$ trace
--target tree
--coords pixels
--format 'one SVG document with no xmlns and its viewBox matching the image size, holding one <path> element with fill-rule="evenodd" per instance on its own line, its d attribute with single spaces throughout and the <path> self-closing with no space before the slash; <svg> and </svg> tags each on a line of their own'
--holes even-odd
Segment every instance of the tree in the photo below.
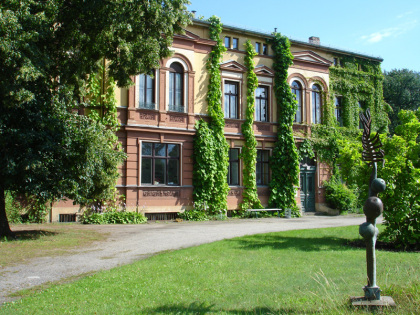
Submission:
<svg viewBox="0 0 420 315">
<path fill-rule="evenodd" d="M 80 105 L 83 89 L 90 74 L 98 73 L 100 66 L 99 60 L 107 59 L 109 75 L 115 79 L 120 87 L 131 84 L 130 76 L 158 67 L 160 59 L 169 56 L 173 35 L 182 31 L 182 26 L 189 22 L 189 15 L 186 9 L 187 0 L 140 1 L 108 0 L 52 0 L 48 1 L 26 0 L 3 0 L 0 7 L 0 236 L 11 234 L 5 211 L 4 192 L 10 190 L 19 193 L 28 193 L 47 200 L 65 197 L 82 199 L 83 191 L 94 189 L 91 179 L 105 165 L 113 167 L 120 154 L 110 146 L 100 147 L 100 142 L 110 138 L 106 136 L 110 131 L 100 122 L 72 114 L 72 110 Z"/>
<path fill-rule="evenodd" d="M 396 126 L 400 124 L 398 117 L 399 110 L 415 110 L 420 107 L 420 73 L 406 69 L 396 70 L 396 69 L 389 72 L 384 72 L 384 100 L 393 108 L 393 112 L 389 113 L 389 117 L 391 121 L 388 129 L 392 135 L 395 131 Z"/>
</svg>

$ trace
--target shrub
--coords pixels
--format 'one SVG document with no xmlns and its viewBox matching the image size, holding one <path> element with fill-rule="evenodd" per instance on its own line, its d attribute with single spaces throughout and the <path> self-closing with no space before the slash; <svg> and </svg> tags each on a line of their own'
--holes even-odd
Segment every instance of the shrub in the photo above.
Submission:
<svg viewBox="0 0 420 315">
<path fill-rule="evenodd" d="M 329 206 L 340 211 L 340 213 L 345 212 L 355 212 L 356 208 L 357 201 L 357 197 L 353 191 L 340 181 L 337 177 L 333 176 L 329 181 L 324 182 L 325 190 L 325 195 L 328 206 Z"/>
<path fill-rule="evenodd" d="M 9 221 L 9 223 L 16 224 L 22 223 L 21 213 L 23 208 L 22 207 L 18 201 L 16 201 L 11 192 L 7 191 L 6 190 L 5 197 L 5 205 L 7 217 Z"/>
<path fill-rule="evenodd" d="M 134 212 L 127 212 L 123 211 L 119 212 L 119 211 L 112 210 L 112 211 L 100 213 L 92 212 L 84 212 L 80 219 L 81 223 L 86 224 L 138 224 L 146 222 L 147 218 L 143 214 Z"/>
<path fill-rule="evenodd" d="M 205 221 L 209 219 L 207 214 L 208 210 L 207 204 L 204 202 L 205 203 L 201 203 L 195 202 L 192 209 L 187 210 L 183 211 L 185 212 L 179 213 L 179 217 L 185 220 L 190 221 Z"/>
</svg>

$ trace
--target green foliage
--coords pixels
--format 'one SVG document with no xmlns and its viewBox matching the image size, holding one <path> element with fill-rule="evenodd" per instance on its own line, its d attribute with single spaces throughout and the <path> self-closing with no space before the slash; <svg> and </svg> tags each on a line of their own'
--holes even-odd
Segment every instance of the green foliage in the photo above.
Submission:
<svg viewBox="0 0 420 315">
<path fill-rule="evenodd" d="M 148 220 L 143 214 L 134 212 L 117 211 L 113 210 L 114 211 L 104 212 L 103 213 L 91 212 L 92 213 L 87 212 L 83 213 L 79 221 L 84 224 L 139 224 L 144 223 Z"/>
<path fill-rule="evenodd" d="M 22 207 L 18 201 L 16 201 L 16 200 L 12 194 L 12 193 L 7 191 L 6 193 L 5 191 L 5 201 L 6 213 L 10 223 L 17 224 L 22 223 L 21 212 L 22 214 Z"/>
<path fill-rule="evenodd" d="M 328 181 L 324 182 L 325 192 L 325 196 L 328 206 L 332 208 L 340 211 L 340 213 L 345 212 L 356 212 L 357 204 L 357 198 L 354 192 L 350 189 L 343 183 L 341 181 L 337 176 L 332 176 Z"/>
<path fill-rule="evenodd" d="M 284 211 L 288 208 L 292 208 L 292 215 L 299 216 L 296 205 L 295 194 L 299 181 L 299 158 L 293 136 L 293 121 L 297 108 L 296 101 L 287 82 L 288 71 L 288 67 L 292 64 L 293 56 L 290 51 L 290 43 L 287 37 L 275 32 L 274 37 L 271 41 L 274 57 L 273 68 L 275 72 L 274 92 L 276 97 L 278 111 L 279 121 L 277 133 L 278 137 L 271 159 L 272 179 L 270 183 L 271 192 L 269 200 L 270 207 L 280 208 Z"/>
<path fill-rule="evenodd" d="M 399 110 L 417 110 L 420 106 L 420 72 L 417 72 L 406 69 L 398 70 L 396 69 L 389 72 L 384 72 L 384 100 L 391 106 L 392 110 L 389 114 L 390 121 L 389 130 L 392 135 L 394 133 L 396 126 L 400 124 L 398 117 Z"/>
<path fill-rule="evenodd" d="M 299 159 L 300 161 L 305 157 L 307 157 L 311 159 L 315 157 L 315 154 L 313 150 L 313 146 L 311 141 L 309 140 L 311 139 L 304 139 L 297 150 L 298 150 Z"/>
<path fill-rule="evenodd" d="M 194 164 L 193 183 L 194 189 L 193 193 L 195 203 L 208 205 L 208 214 L 214 214 L 225 213 L 227 210 L 227 196 L 229 189 L 227 182 L 228 166 L 229 161 L 228 153 L 229 147 L 224 134 L 224 115 L 221 102 L 222 98 L 221 85 L 220 63 L 222 59 L 222 55 L 226 50 L 220 37 L 222 29 L 222 25 L 219 18 L 214 16 L 209 19 L 210 23 L 209 30 L 211 39 L 217 42 L 209 56 L 207 63 L 207 68 L 209 75 L 208 96 L 207 94 L 208 108 L 208 112 L 210 119 L 209 123 L 202 120 L 196 123 L 196 134 L 194 138 Z"/>
<path fill-rule="evenodd" d="M 243 184 L 244 188 L 242 194 L 243 200 L 240 207 L 243 211 L 250 208 L 257 209 L 261 209 L 262 207 L 261 203 L 258 197 L 256 181 L 256 162 L 257 152 L 256 148 L 257 144 L 253 129 L 255 106 L 255 91 L 258 85 L 257 77 L 254 71 L 254 64 L 253 59 L 256 53 L 250 40 L 247 40 L 245 44 L 246 48 L 245 65 L 247 68 L 247 104 L 245 117 L 245 121 L 242 125 L 241 129 L 245 140 L 245 144 L 242 149 L 241 157 L 244 163 L 243 170 Z"/>
<path fill-rule="evenodd" d="M 206 203 L 194 203 L 194 207 L 192 209 L 186 210 L 183 212 L 179 213 L 179 217 L 185 220 L 190 221 L 206 221 L 209 219 L 207 215 L 207 212 L 208 208 Z"/>
<path fill-rule="evenodd" d="M 384 204 L 384 217 L 386 221 L 386 227 L 384 234 L 388 239 L 405 248 L 419 246 L 420 242 L 420 192 L 419 188 L 420 180 L 420 145 L 419 141 L 420 131 L 420 110 L 415 111 L 417 112 L 401 110 L 399 114 L 399 119 L 402 124 L 396 127 L 394 135 L 390 138 L 383 137 L 385 156 L 385 166 L 379 170 L 379 175 L 387 182 L 387 189 L 380 196 Z"/>
<path fill-rule="evenodd" d="M 380 67 L 380 62 L 371 60 L 363 59 L 351 56 L 339 55 L 340 61 L 340 66 L 336 66 L 330 67 L 329 73 L 330 81 L 330 99 L 323 112 L 324 116 L 323 123 L 332 126 L 337 124 L 334 118 L 334 96 L 338 95 L 342 97 L 343 119 L 343 125 L 348 128 L 357 129 L 359 125 L 359 111 L 370 108 L 372 115 L 372 126 L 374 131 L 385 132 L 387 131 L 389 106 L 383 101 L 383 77 Z M 359 108 L 359 101 L 362 105 L 362 109 Z"/>
<path fill-rule="evenodd" d="M 120 159 L 120 154 L 109 142 L 112 138 L 104 125 L 112 125 L 111 121 L 101 122 L 72 115 L 69 111 L 80 106 L 89 74 L 99 73 L 102 60 L 107 59 L 109 75 L 117 80 L 119 87 L 131 84 L 130 76 L 158 67 L 160 59 L 169 56 L 173 34 L 182 31 L 182 27 L 188 23 L 190 15 L 186 9 L 187 0 L 147 1 L 112 1 L 78 0 L 74 1 L 54 0 L 49 1 L 17 0 L 6 0 L 1 3 L 0 33 L 0 166 L 0 235 L 11 234 L 6 215 L 3 195 L 6 190 L 21 194 L 36 195 L 40 202 L 66 197 L 84 200 L 101 193 L 105 185 L 115 182 L 114 170 L 108 178 L 106 172 L 112 169 Z M 92 187 L 87 185 L 100 182 L 100 178 L 106 179 L 101 187 Z M 105 135 L 95 135 L 91 133 L 105 133 Z M 97 141 L 90 145 L 85 141 Z"/>
</svg>

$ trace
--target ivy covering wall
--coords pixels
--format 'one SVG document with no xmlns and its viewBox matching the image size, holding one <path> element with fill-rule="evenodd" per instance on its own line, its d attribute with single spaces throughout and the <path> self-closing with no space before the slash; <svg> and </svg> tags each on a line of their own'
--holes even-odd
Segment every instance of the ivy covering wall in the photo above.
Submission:
<svg viewBox="0 0 420 315">
<path fill-rule="evenodd" d="M 277 103 L 278 117 L 278 138 L 273 151 L 270 164 L 272 173 L 272 178 L 270 184 L 271 191 L 269 201 L 269 206 L 282 209 L 284 215 L 285 209 L 291 209 L 294 216 L 299 216 L 300 213 L 297 207 L 295 197 L 296 188 L 299 182 L 299 157 L 293 135 L 293 121 L 297 107 L 295 98 L 287 81 L 288 73 L 288 68 L 292 64 L 293 56 L 290 50 L 290 43 L 288 38 L 278 33 L 274 33 L 274 37 L 271 40 L 272 49 L 274 53 L 273 62 L 273 68 L 275 72 L 274 85 L 274 91 Z"/>
<path fill-rule="evenodd" d="M 220 64 L 223 54 L 226 50 L 220 37 L 222 29 L 222 25 L 218 17 L 213 16 L 209 20 L 210 24 L 209 29 L 211 39 L 217 42 L 210 54 L 207 63 L 207 68 L 209 76 L 208 93 L 207 95 L 209 122 L 202 120 L 198 121 L 195 127 L 197 131 L 194 140 L 194 162 L 193 183 L 194 187 L 193 194 L 196 208 L 207 210 L 209 214 L 217 214 L 226 212 L 227 208 L 227 196 L 229 189 L 227 182 L 227 178 L 229 161 L 228 153 L 229 147 L 224 134 L 224 128 L 225 124 L 221 101 L 222 100 L 221 81 Z"/>
<path fill-rule="evenodd" d="M 326 115 L 325 123 L 329 125 L 336 124 L 334 114 L 334 96 L 341 96 L 342 100 L 343 116 L 343 126 L 355 129 L 359 128 L 359 114 L 360 110 L 370 109 L 372 116 L 372 129 L 381 133 L 387 132 L 388 128 L 388 118 L 387 113 L 389 106 L 383 101 L 383 74 L 382 74 L 379 61 L 369 60 L 351 56 L 337 55 L 339 62 L 336 66 L 332 66 L 329 70 L 330 84 L 330 99 L 329 106 L 326 107 L 327 111 Z M 358 104 L 361 104 L 361 109 Z"/>
<path fill-rule="evenodd" d="M 253 58 L 257 54 L 250 40 L 247 40 L 245 44 L 246 51 L 245 60 L 245 65 L 247 68 L 247 91 L 245 121 L 242 125 L 242 133 L 245 140 L 245 144 L 242 149 L 241 157 L 243 161 L 243 184 L 244 188 L 242 194 L 243 200 L 240 206 L 241 209 L 245 210 L 250 208 L 259 209 L 263 208 L 258 197 L 256 181 L 256 165 L 257 149 L 256 151 L 257 142 L 255 137 L 253 128 L 255 108 L 255 91 L 258 85 L 258 80 L 253 68 L 255 68 Z"/>
</svg>

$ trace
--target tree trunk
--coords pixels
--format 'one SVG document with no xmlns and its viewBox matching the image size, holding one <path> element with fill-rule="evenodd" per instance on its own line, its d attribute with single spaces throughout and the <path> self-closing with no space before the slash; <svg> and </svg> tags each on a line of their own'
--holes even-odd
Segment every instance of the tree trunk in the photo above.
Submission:
<svg viewBox="0 0 420 315">
<path fill-rule="evenodd" d="M 0 182 L 0 237 L 9 236 L 13 236 L 13 234 L 10 228 L 7 217 L 6 213 L 5 200 L 5 190 L 3 185 L 4 184 Z"/>
</svg>

